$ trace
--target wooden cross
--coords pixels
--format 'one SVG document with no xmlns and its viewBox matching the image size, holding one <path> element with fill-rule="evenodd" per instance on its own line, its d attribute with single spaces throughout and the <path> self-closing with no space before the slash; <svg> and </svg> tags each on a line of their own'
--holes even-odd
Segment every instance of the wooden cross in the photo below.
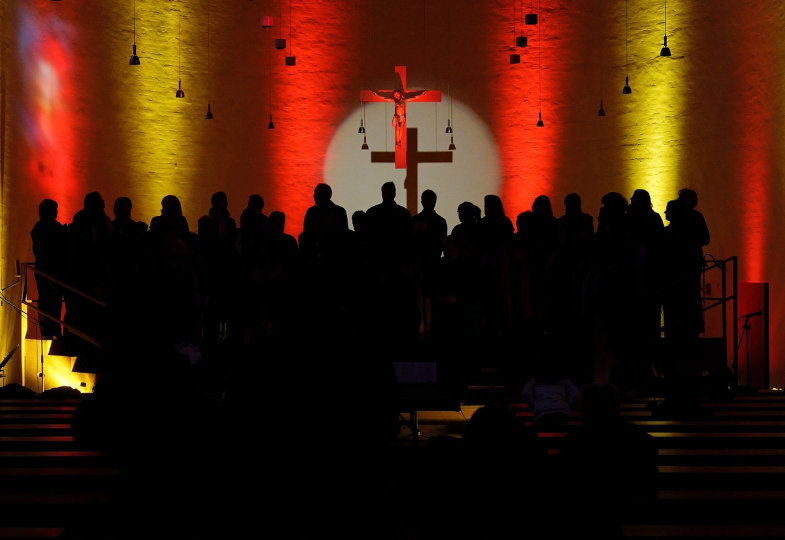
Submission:
<svg viewBox="0 0 785 540">
<path fill-rule="evenodd" d="M 449 151 L 418 152 L 418 135 L 417 128 L 408 128 L 406 136 L 411 143 L 408 147 L 407 152 L 407 174 L 404 183 L 404 188 L 406 191 L 406 207 L 413 216 L 418 212 L 418 165 L 421 163 L 451 163 L 453 153 Z M 396 147 L 396 152 L 389 152 L 375 151 L 371 152 L 371 163 L 391 163 L 397 160 L 398 149 Z"/>
<path fill-rule="evenodd" d="M 392 123 L 395 133 L 395 168 L 407 168 L 407 138 L 406 115 L 406 103 L 411 101 L 426 102 L 441 102 L 441 91 L 435 90 L 408 90 L 406 86 L 406 66 L 396 66 L 395 71 L 399 79 L 397 87 L 392 90 L 361 90 L 360 95 L 360 102 L 393 102 L 395 107 Z"/>
</svg>

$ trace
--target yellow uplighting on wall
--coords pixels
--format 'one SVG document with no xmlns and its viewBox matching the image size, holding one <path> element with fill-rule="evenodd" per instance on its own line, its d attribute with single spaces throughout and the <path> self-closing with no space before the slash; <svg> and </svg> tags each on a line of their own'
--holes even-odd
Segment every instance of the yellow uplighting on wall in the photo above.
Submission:
<svg viewBox="0 0 785 540">
<path fill-rule="evenodd" d="M 689 50 L 686 33 L 679 33 L 678 18 L 689 9 L 689 2 L 684 2 L 679 13 L 668 13 L 669 43 L 674 51 L 671 57 L 660 57 L 662 38 L 658 41 L 654 36 L 662 36 L 663 14 L 661 5 L 633 9 L 631 5 L 628 16 L 629 42 L 629 83 L 632 88 L 632 94 L 622 96 L 621 103 L 624 109 L 619 116 L 623 135 L 622 158 L 625 164 L 625 196 L 629 198 L 635 189 L 645 189 L 650 193 L 654 210 L 663 215 L 667 202 L 676 197 L 683 181 L 682 169 L 684 128 L 687 88 L 682 85 L 687 73 L 687 66 L 680 51 Z M 620 43 L 619 57 L 623 58 L 625 43 Z"/>
<path fill-rule="evenodd" d="M 141 1 L 136 2 L 136 41 L 140 58 L 140 66 L 129 66 L 127 62 L 118 64 L 126 83 L 115 89 L 124 95 L 122 101 L 124 110 L 116 112 L 125 124 L 122 130 L 126 138 L 131 181 L 129 196 L 133 199 L 135 216 L 146 220 L 160 213 L 160 201 L 165 195 L 174 194 L 180 199 L 184 209 L 192 209 L 203 201 L 191 201 L 191 187 L 199 164 L 195 154 L 199 150 L 193 139 L 203 127 L 204 114 L 195 112 L 197 104 L 200 111 L 204 103 L 205 85 L 201 55 L 196 52 L 204 37 L 200 13 L 179 2 L 166 4 Z M 175 96 L 181 77 L 185 97 L 178 100 Z M 130 19 L 131 13 L 116 13 L 120 16 Z M 130 20 L 117 23 L 129 26 Z"/>
</svg>

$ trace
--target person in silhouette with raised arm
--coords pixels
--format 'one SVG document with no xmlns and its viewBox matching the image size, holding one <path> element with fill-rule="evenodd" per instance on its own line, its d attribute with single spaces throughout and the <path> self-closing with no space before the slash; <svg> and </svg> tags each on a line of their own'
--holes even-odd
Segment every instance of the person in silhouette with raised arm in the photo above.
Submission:
<svg viewBox="0 0 785 540">
<path fill-rule="evenodd" d="M 35 268 L 58 280 L 63 278 L 67 263 L 66 227 L 58 221 L 58 202 L 47 198 L 40 202 L 38 208 L 39 219 L 31 230 L 32 248 L 35 259 Z M 51 316 L 38 315 L 38 319 L 42 339 L 54 339 L 61 337 L 61 328 L 59 321 L 61 315 L 63 299 L 63 291 L 59 284 L 36 272 L 35 281 L 38 293 L 38 309 Z"/>
</svg>

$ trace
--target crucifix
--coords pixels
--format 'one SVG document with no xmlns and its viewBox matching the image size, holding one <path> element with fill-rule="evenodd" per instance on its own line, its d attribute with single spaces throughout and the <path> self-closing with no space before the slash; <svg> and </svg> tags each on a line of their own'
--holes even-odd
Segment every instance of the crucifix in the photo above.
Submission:
<svg viewBox="0 0 785 540">
<path fill-rule="evenodd" d="M 407 139 L 406 116 L 406 102 L 441 102 L 441 91 L 435 90 L 408 90 L 406 86 L 406 66 L 396 66 L 395 70 L 398 80 L 398 84 L 394 90 L 361 90 L 360 95 L 360 102 L 394 102 L 394 114 L 391 122 L 395 132 L 395 168 L 407 168 Z"/>
<path fill-rule="evenodd" d="M 418 165 L 421 163 L 451 163 L 453 153 L 449 151 L 418 152 L 418 135 L 417 128 L 408 128 L 406 136 L 409 140 L 410 144 L 407 149 L 407 174 L 404 183 L 404 188 L 406 191 L 406 207 L 412 215 L 416 214 L 418 210 Z M 371 152 L 371 163 L 392 163 L 397 161 L 398 147 L 395 152 L 389 152 L 375 151 Z"/>
</svg>

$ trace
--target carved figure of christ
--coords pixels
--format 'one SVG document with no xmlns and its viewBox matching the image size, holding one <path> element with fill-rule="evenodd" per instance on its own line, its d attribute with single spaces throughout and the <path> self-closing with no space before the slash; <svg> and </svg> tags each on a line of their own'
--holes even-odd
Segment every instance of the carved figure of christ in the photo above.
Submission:
<svg viewBox="0 0 785 540">
<path fill-rule="evenodd" d="M 394 114 L 392 120 L 392 124 L 395 134 L 395 168 L 406 168 L 407 142 L 406 117 L 406 102 L 441 102 L 441 91 L 435 90 L 408 90 L 406 86 L 406 66 L 396 66 L 395 71 L 399 80 L 398 86 L 392 90 L 364 90 L 360 92 L 360 102 L 394 102 Z"/>
</svg>

